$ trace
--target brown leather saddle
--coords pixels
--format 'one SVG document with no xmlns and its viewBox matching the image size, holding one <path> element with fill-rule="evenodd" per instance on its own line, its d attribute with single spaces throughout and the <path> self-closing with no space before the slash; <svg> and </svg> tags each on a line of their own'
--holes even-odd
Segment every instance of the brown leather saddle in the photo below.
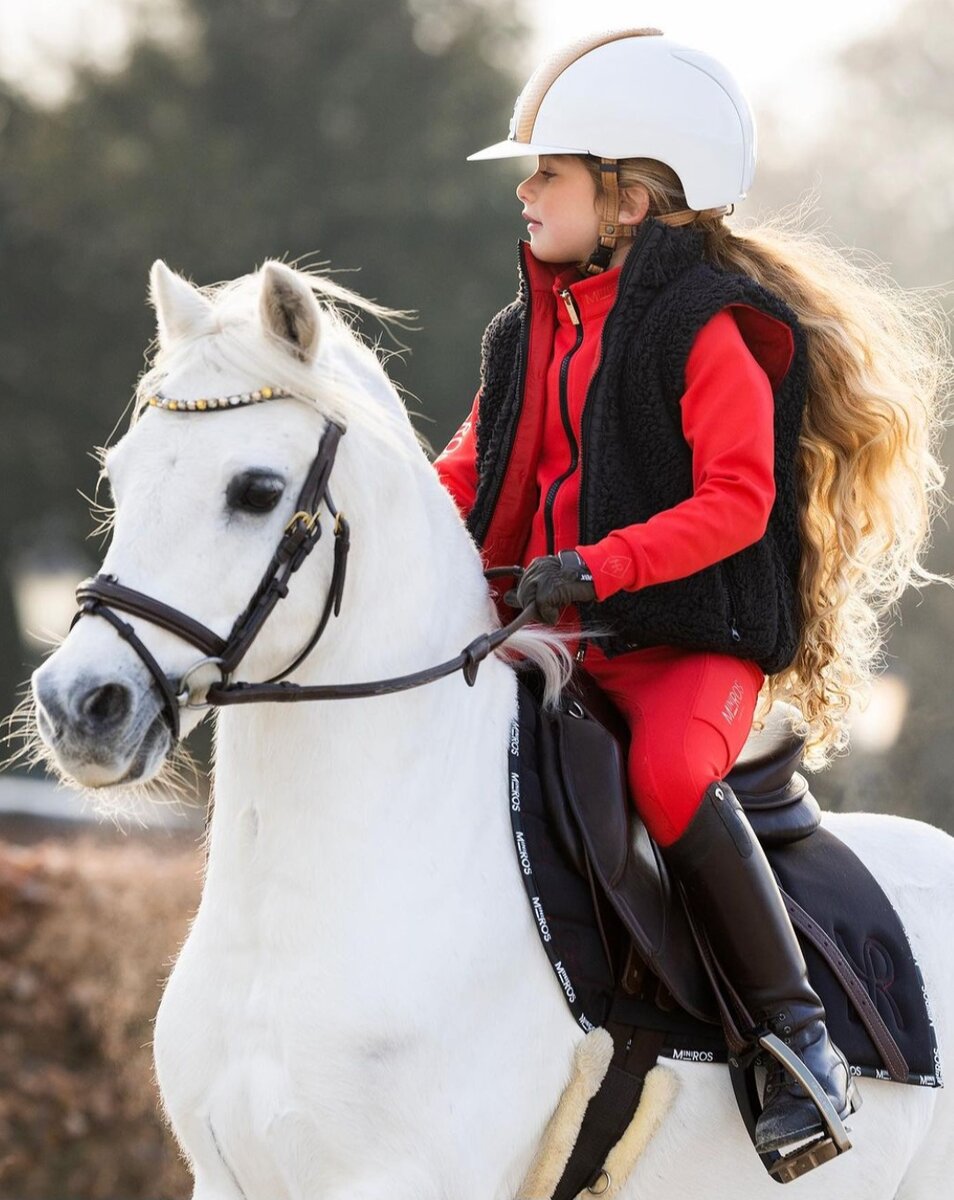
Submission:
<svg viewBox="0 0 954 1200">
<path fill-rule="evenodd" d="M 592 1100 L 554 1200 L 570 1200 L 599 1178 L 600 1165 L 637 1105 L 646 1073 L 660 1056 L 692 1062 L 727 1062 L 740 1113 L 752 1139 L 760 1108 L 756 1076 L 760 1054 L 770 1052 L 797 1075 L 800 1064 L 780 1042 L 755 1030 L 758 1045 L 733 1022 L 724 986 L 704 937 L 695 935 L 680 896 L 628 795 L 624 765 L 628 730 L 608 699 L 581 677 L 554 710 L 540 707 L 538 679 L 523 672 L 508 751 L 510 810 L 517 860 L 542 944 L 571 1013 L 584 1031 L 602 1025 L 613 1037 L 614 1053 L 605 1081 Z M 810 977 L 824 1004 L 831 1034 L 858 1074 L 927 1086 L 941 1086 L 940 1064 L 921 977 L 901 922 L 876 879 L 851 850 L 821 824 L 821 812 L 798 768 L 804 745 L 793 708 L 778 705 L 749 741 L 726 782 L 733 788 L 769 858 L 806 957 Z M 836 1115 L 830 1133 L 785 1157 L 772 1150 L 760 1156 L 771 1176 L 781 1182 L 795 1178 L 851 1146 Z"/>
<path fill-rule="evenodd" d="M 573 687 L 576 694 L 548 724 L 553 740 L 548 752 L 558 757 L 566 809 L 551 808 L 551 816 L 565 849 L 580 872 L 593 869 L 606 896 L 632 938 L 638 955 L 686 1012 L 708 1022 L 719 1023 L 717 1005 L 683 907 L 675 896 L 665 864 L 629 800 L 624 757 L 628 734 L 624 723 L 608 699 L 585 677 L 580 676 Z M 761 731 L 752 734 L 727 781 L 740 800 L 759 839 L 768 847 L 807 838 L 818 826 L 822 815 L 804 777 L 797 772 L 805 740 L 794 728 L 795 709 L 776 704 Z M 640 984 L 638 966 L 634 960 L 628 982 L 634 992 Z"/>
<path fill-rule="evenodd" d="M 798 767 L 806 740 L 797 729 L 797 709 L 776 703 L 761 728 L 751 734 L 726 782 L 733 789 L 776 871 L 788 912 L 805 948 L 812 977 L 828 1007 L 837 997 L 837 1016 L 845 1002 L 864 1031 L 889 1078 L 902 1083 L 913 1073 L 897 1039 L 907 1027 L 925 1029 L 922 987 L 900 921 L 876 881 L 848 848 L 820 827 L 821 811 Z M 611 907 L 630 940 L 618 986 L 633 996 L 651 996 L 658 1009 L 678 1009 L 703 1022 L 724 1025 L 725 1005 L 718 1002 L 714 974 L 659 853 L 629 798 L 624 763 L 628 732 L 622 718 L 592 680 L 581 674 L 559 710 L 540 722 L 546 752 L 563 787 L 548 789 L 552 827 L 577 872 L 585 873 Z M 877 980 L 860 977 L 856 966 L 874 945 L 893 962 L 890 974 L 896 983 L 904 978 L 909 1003 L 918 1011 L 908 1022 L 897 1020 L 892 1001 L 885 1010 L 893 1029 L 887 1027 Z M 928 1038 L 914 1056 L 923 1064 L 932 1060 Z M 838 945 L 838 936 L 847 937 L 855 961 Z"/>
</svg>

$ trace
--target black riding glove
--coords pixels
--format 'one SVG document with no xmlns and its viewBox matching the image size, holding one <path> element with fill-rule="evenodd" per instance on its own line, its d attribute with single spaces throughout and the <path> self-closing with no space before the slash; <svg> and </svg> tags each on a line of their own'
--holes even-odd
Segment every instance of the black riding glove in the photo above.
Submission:
<svg viewBox="0 0 954 1200">
<path fill-rule="evenodd" d="M 580 555 L 576 550 L 565 550 L 556 555 L 541 556 L 533 559 L 522 575 L 516 588 L 506 594 L 505 601 L 515 607 L 524 608 L 535 602 L 539 619 L 548 624 L 556 624 L 566 605 L 594 601 L 596 597 L 592 574 Z"/>
</svg>

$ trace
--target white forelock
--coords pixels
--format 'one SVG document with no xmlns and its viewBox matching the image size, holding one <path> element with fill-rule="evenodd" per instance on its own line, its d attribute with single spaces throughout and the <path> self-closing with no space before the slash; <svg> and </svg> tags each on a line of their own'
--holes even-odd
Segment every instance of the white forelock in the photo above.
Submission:
<svg viewBox="0 0 954 1200">
<path fill-rule="evenodd" d="M 265 386 L 285 388 L 294 397 L 315 406 L 322 415 L 345 425 L 357 423 L 395 448 L 412 448 L 415 436 L 400 397 L 375 352 L 353 327 L 355 313 L 372 316 L 384 323 L 402 319 L 407 315 L 370 301 L 323 275 L 297 270 L 294 274 L 314 292 L 320 308 L 322 325 L 320 346 L 316 361 L 304 364 L 290 352 L 287 345 L 264 331 L 258 315 L 258 299 L 262 284 L 261 271 L 196 290 L 211 303 L 213 324 L 201 323 L 194 333 L 183 333 L 157 351 L 151 365 L 137 385 L 133 421 L 146 409 L 148 397 L 158 392 L 181 399 L 197 399 L 208 395 L 207 381 L 211 373 L 230 382 L 219 394 L 232 390 L 255 390 Z"/>
</svg>

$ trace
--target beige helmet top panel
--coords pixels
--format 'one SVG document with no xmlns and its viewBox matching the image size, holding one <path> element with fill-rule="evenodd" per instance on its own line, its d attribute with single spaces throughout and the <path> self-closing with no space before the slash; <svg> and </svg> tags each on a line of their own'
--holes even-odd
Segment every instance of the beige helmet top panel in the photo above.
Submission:
<svg viewBox="0 0 954 1200">
<path fill-rule="evenodd" d="M 642 36 L 662 36 L 662 31 L 651 26 L 624 30 L 608 31 L 578 39 L 554 52 L 538 66 L 528 81 L 517 100 L 511 124 L 510 138 L 517 143 L 531 143 L 533 129 L 541 103 L 555 81 L 565 70 L 585 54 L 605 44 L 625 37 Z"/>
</svg>

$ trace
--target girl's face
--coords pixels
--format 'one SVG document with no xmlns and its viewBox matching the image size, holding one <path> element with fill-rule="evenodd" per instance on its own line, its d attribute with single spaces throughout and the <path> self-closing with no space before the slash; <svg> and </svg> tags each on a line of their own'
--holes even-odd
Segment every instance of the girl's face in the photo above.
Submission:
<svg viewBox="0 0 954 1200">
<path fill-rule="evenodd" d="M 519 184 L 515 193 L 523 205 L 533 254 L 541 261 L 551 263 L 577 262 L 588 258 L 597 244 L 599 233 L 599 220 L 596 186 L 590 173 L 579 157 L 571 155 L 539 156 L 535 173 Z"/>
</svg>

